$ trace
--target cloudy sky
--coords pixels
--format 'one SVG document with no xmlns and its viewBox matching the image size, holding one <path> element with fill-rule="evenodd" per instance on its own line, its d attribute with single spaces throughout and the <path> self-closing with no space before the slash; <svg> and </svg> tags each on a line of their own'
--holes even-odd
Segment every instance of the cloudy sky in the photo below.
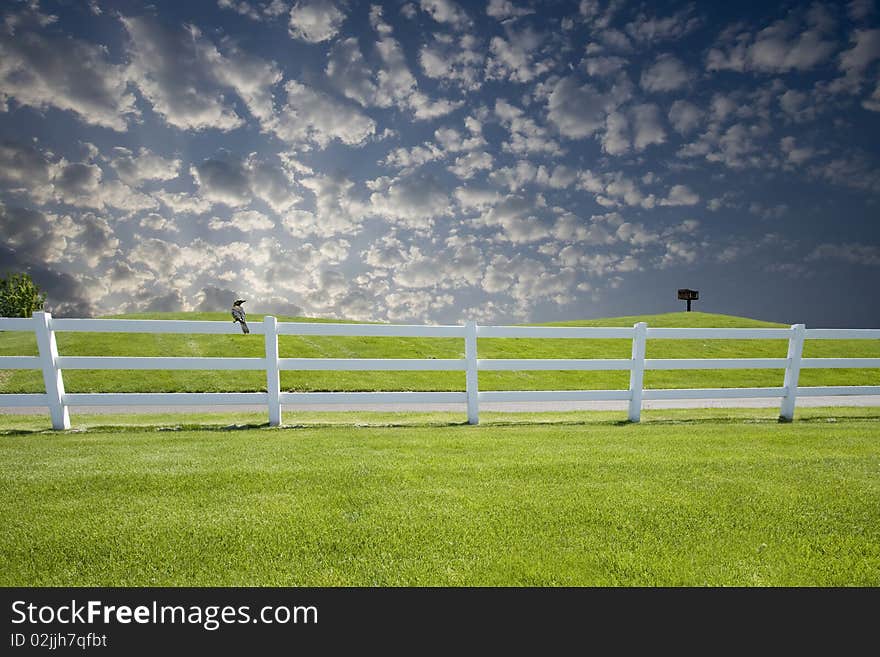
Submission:
<svg viewBox="0 0 880 657">
<path fill-rule="evenodd" d="M 0 29 L 0 258 L 3 271 L 29 271 L 48 293 L 51 309 L 68 317 L 142 311 L 227 310 L 235 296 L 247 298 L 249 311 L 399 322 L 535 322 L 683 310 L 676 288 L 700 289 L 695 309 L 819 326 L 880 327 L 880 14 L 872 1 L 691 3 L 584 0 L 577 2 L 415 0 L 377 3 L 336 0 L 41 1 L 5 1 Z"/>
</svg>

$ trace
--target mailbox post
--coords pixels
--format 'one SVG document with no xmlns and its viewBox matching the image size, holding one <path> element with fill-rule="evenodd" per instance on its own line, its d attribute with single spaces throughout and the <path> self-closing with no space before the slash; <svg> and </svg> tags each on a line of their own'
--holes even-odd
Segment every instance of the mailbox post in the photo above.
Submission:
<svg viewBox="0 0 880 657">
<path fill-rule="evenodd" d="M 687 312 L 691 312 L 691 301 L 699 299 L 699 293 L 697 290 L 685 289 L 678 289 L 678 299 L 687 301 Z"/>
</svg>

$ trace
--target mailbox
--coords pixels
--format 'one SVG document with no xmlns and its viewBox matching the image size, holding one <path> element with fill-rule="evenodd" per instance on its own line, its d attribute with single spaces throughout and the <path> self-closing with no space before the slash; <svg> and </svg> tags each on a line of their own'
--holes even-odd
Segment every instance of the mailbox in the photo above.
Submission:
<svg viewBox="0 0 880 657">
<path fill-rule="evenodd" d="M 691 312 L 691 301 L 699 299 L 699 291 L 685 288 L 677 291 L 679 300 L 685 300 L 687 303 L 687 312 Z"/>
</svg>

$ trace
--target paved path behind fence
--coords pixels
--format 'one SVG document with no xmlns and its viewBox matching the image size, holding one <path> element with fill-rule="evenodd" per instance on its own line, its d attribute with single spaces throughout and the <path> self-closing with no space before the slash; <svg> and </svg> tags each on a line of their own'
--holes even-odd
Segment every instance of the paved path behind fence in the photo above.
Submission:
<svg viewBox="0 0 880 657">
<path fill-rule="evenodd" d="M 265 412 L 265 405 L 192 405 L 188 406 L 140 406 L 127 409 L 107 406 L 70 406 L 72 414 L 145 414 L 178 413 L 185 414 L 208 413 Z M 626 411 L 629 404 L 625 401 L 595 401 L 575 402 L 558 401 L 554 402 L 527 402 L 483 403 L 480 408 L 485 411 L 506 412 L 611 411 Z M 331 404 L 306 404 L 302 405 L 283 405 L 284 414 L 294 414 L 298 411 L 341 411 L 345 412 L 366 411 L 389 412 L 436 412 L 445 411 L 467 413 L 463 404 L 353 404 L 349 405 Z M 751 398 L 726 398 L 720 399 L 672 400 L 644 400 L 642 409 L 707 408 L 770 408 L 779 406 L 779 400 L 774 398 L 761 399 Z M 827 396 L 805 397 L 798 400 L 798 407 L 880 407 L 880 396 Z M 0 407 L 0 414 L 35 415 L 45 415 L 45 407 Z"/>
</svg>

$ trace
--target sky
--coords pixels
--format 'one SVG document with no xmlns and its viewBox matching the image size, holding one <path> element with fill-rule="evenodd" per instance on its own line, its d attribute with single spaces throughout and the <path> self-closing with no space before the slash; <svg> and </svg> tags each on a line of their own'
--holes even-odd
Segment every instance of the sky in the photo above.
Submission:
<svg viewBox="0 0 880 657">
<path fill-rule="evenodd" d="M 248 312 L 408 323 L 497 323 L 546 322 L 685 310 L 676 289 L 699 289 L 693 309 L 817 327 L 880 327 L 880 12 L 873 2 L 635 2 L 626 0 L 536 1 L 521 0 L 356 2 L 352 0 L 11 1 L 0 10 L 0 271 L 27 271 L 48 294 L 47 307 L 58 316 L 81 317 L 127 312 L 227 311 L 235 298 L 246 298 Z"/>
</svg>

